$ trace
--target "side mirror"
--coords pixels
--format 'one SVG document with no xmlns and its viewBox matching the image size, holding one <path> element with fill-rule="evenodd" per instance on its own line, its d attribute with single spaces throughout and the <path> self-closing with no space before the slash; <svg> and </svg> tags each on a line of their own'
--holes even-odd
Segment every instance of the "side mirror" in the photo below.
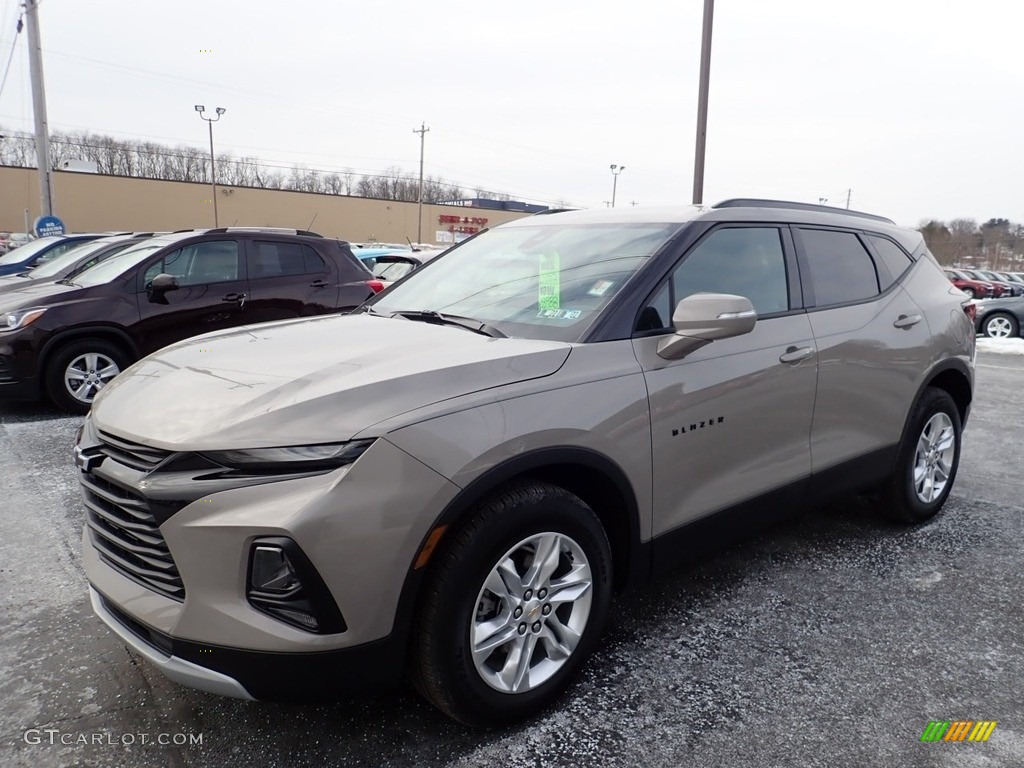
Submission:
<svg viewBox="0 0 1024 768">
<path fill-rule="evenodd" d="M 154 277 L 147 288 L 152 292 L 157 292 L 161 293 L 179 289 L 179 284 L 176 276 L 164 273 L 161 273 Z"/>
<path fill-rule="evenodd" d="M 151 303 L 167 304 L 168 301 L 165 295 L 168 291 L 178 290 L 180 287 L 176 277 L 165 273 L 161 273 L 154 277 L 146 286 L 147 295 Z"/>
<path fill-rule="evenodd" d="M 749 299 L 738 295 L 711 293 L 696 293 L 679 301 L 672 318 L 675 333 L 659 342 L 657 352 L 660 357 L 667 359 L 679 359 L 715 340 L 743 335 L 750 332 L 756 323 L 757 315 Z"/>
</svg>

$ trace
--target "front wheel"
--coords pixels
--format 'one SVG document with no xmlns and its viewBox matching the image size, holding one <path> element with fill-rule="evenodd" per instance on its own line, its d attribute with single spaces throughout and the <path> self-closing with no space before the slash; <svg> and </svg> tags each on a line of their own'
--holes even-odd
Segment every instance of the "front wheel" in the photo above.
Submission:
<svg viewBox="0 0 1024 768">
<path fill-rule="evenodd" d="M 71 413 L 87 413 L 97 393 L 129 365 L 129 358 L 119 347 L 107 341 L 96 339 L 79 341 L 70 344 L 57 352 L 47 365 L 46 380 L 47 392 L 57 406 Z"/>
<path fill-rule="evenodd" d="M 965 293 L 971 298 L 976 298 L 976 293 L 974 289 L 970 287 L 965 287 L 960 289 Z"/>
<path fill-rule="evenodd" d="M 994 313 L 984 320 L 982 327 L 984 335 L 988 337 L 999 338 L 1004 338 L 1015 337 L 1019 335 L 1019 325 L 1015 317 L 1006 313 Z"/>
<path fill-rule="evenodd" d="M 482 504 L 466 522 L 451 533 L 430 574 L 419 622 L 415 651 L 414 681 L 421 694 L 452 718 L 474 727 L 491 727 L 530 717 L 552 701 L 571 683 L 600 638 L 610 603 L 612 562 L 607 537 L 595 514 L 582 500 L 560 487 L 538 482 L 511 487 Z"/>
<path fill-rule="evenodd" d="M 923 394 L 915 406 L 899 449 L 896 467 L 882 494 L 883 512 L 893 520 L 906 523 L 920 523 L 932 518 L 943 506 L 951 490 L 959 464 L 961 444 L 961 421 L 959 411 L 951 396 L 943 390 L 929 387 Z"/>
</svg>

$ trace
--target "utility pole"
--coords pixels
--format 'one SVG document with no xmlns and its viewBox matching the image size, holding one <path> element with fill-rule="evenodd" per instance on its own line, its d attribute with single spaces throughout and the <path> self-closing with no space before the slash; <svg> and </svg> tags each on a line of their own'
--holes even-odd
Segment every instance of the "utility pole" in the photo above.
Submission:
<svg viewBox="0 0 1024 768">
<path fill-rule="evenodd" d="M 53 212 L 53 201 L 52 178 L 49 149 L 48 126 L 42 64 L 38 10 L 39 0 L 24 0 L 29 47 L 29 62 L 35 126 L 35 137 L 40 193 L 40 216 L 51 216 Z"/>
<path fill-rule="evenodd" d="M 850 201 L 852 193 L 852 188 L 847 190 L 846 201 L 846 209 L 848 210 L 850 207 Z"/>
<path fill-rule="evenodd" d="M 693 189 L 693 205 L 702 205 L 705 158 L 709 84 L 714 0 L 704 0 L 703 21 L 697 123 Z"/>
<path fill-rule="evenodd" d="M 417 239 L 418 244 L 422 243 L 422 226 L 423 220 L 422 216 L 423 196 L 424 164 L 425 135 L 430 129 L 426 127 L 424 122 L 421 122 L 421 129 L 413 129 L 413 133 L 419 134 L 421 142 L 420 152 L 419 175 L 418 202 L 418 216 Z"/>
</svg>

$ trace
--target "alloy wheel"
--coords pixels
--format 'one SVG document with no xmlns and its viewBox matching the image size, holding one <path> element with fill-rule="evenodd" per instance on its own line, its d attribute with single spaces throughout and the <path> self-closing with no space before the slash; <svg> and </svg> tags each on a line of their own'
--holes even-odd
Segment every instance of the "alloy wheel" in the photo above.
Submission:
<svg viewBox="0 0 1024 768">
<path fill-rule="evenodd" d="M 121 372 L 116 362 L 105 354 L 92 352 L 79 355 L 70 361 L 64 372 L 64 382 L 68 393 L 77 400 L 83 403 L 91 403 L 97 393 L 112 379 Z"/>
<path fill-rule="evenodd" d="M 928 420 L 918 440 L 915 456 L 914 487 L 918 499 L 925 504 L 930 504 L 943 494 L 953 469 L 956 449 L 955 432 L 953 422 L 945 412 L 937 412 Z"/>
<path fill-rule="evenodd" d="M 987 320 L 985 324 L 985 331 L 987 336 L 997 338 L 1006 338 L 1013 334 L 1012 322 L 1006 316 L 998 315 Z"/>
<path fill-rule="evenodd" d="M 591 611 L 593 576 L 584 550 L 572 539 L 564 534 L 545 532 L 525 538 L 506 552 L 491 569 L 480 590 L 469 630 L 474 667 L 490 688 L 506 693 L 522 693 L 536 688 L 552 677 L 572 656 L 586 627 Z"/>
</svg>

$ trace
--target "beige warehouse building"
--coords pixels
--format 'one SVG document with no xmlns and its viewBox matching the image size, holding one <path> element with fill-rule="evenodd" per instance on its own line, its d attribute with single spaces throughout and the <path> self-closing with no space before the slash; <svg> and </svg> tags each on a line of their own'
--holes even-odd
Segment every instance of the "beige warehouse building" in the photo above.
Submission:
<svg viewBox="0 0 1024 768">
<path fill-rule="evenodd" d="M 214 226 L 210 184 L 133 178 L 86 173 L 55 171 L 54 176 L 54 214 L 61 218 L 69 231 L 166 231 Z M 417 204 L 356 197 L 243 187 L 217 186 L 219 226 L 266 226 L 310 229 L 324 235 L 354 242 L 402 242 L 418 240 Z M 422 241 L 443 246 L 481 229 L 522 217 L 525 213 L 478 208 L 423 204 Z M 40 213 L 38 174 L 34 168 L 0 167 L 0 231 L 27 231 Z"/>
</svg>

